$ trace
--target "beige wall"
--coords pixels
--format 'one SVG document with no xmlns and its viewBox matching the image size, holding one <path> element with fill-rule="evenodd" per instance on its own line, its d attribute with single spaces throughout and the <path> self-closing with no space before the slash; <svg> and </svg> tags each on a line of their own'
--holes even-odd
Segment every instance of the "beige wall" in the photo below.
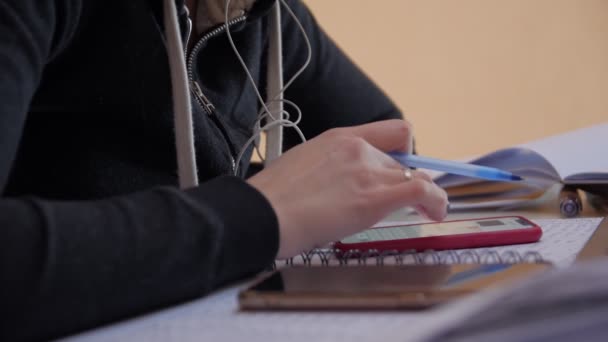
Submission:
<svg viewBox="0 0 608 342">
<path fill-rule="evenodd" d="M 421 153 L 439 157 L 458 158 L 608 120 L 608 0 L 337 0 L 305 0 L 328 32 L 348 53 L 395 101 L 414 124 Z"/>
</svg>

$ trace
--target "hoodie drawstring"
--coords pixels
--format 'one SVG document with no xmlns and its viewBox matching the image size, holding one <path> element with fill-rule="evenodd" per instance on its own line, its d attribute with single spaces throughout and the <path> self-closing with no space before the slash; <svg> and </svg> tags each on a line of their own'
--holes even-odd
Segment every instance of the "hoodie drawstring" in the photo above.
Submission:
<svg viewBox="0 0 608 342">
<path fill-rule="evenodd" d="M 174 0 L 164 0 L 163 7 L 163 15 L 165 30 L 165 34 L 167 41 L 167 48 L 171 77 L 175 137 L 179 185 L 181 189 L 193 187 L 198 185 L 198 180 L 195 148 L 194 144 L 192 110 L 188 79 L 185 62 L 185 56 L 180 34 L 176 5 Z"/>
<path fill-rule="evenodd" d="M 271 114 L 268 118 L 268 123 L 275 121 L 282 120 L 284 116 L 283 72 L 282 53 L 282 38 L 281 23 L 280 0 L 276 0 L 270 15 L 269 26 L 269 48 L 267 62 L 267 100 L 268 108 Z M 277 158 L 282 154 L 283 136 L 283 124 L 275 125 L 268 129 L 266 137 L 265 164 L 266 164 Z"/>
</svg>

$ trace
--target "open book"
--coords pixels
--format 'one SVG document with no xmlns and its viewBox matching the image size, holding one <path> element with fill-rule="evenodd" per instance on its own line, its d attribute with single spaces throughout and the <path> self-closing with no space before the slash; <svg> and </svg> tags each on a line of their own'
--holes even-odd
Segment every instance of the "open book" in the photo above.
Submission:
<svg viewBox="0 0 608 342">
<path fill-rule="evenodd" d="M 524 178 L 522 182 L 500 182 L 488 181 L 448 174 L 441 175 L 434 180 L 447 191 L 451 202 L 457 208 L 474 208 L 510 205 L 520 202 L 538 199 L 557 184 L 568 185 L 601 196 L 608 197 L 608 123 L 604 123 L 510 148 L 500 149 L 470 161 L 474 164 L 489 166 L 509 171 Z"/>
</svg>

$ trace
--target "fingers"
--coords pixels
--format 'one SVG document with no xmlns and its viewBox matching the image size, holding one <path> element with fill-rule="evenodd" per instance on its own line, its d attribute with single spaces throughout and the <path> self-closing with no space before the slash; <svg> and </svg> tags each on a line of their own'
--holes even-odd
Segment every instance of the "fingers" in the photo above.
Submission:
<svg viewBox="0 0 608 342">
<path fill-rule="evenodd" d="M 414 178 L 422 179 L 428 182 L 433 182 L 431 176 L 426 173 L 427 172 L 416 170 L 412 170 L 412 171 L 414 174 Z"/>
<path fill-rule="evenodd" d="M 352 127 L 336 129 L 337 134 L 353 135 L 363 139 L 376 148 L 383 152 L 396 151 L 402 151 L 406 152 L 412 149 L 412 128 L 411 124 L 403 120 L 393 119 L 395 120 L 386 120 Z"/>
<path fill-rule="evenodd" d="M 406 173 L 404 167 L 398 168 L 391 168 L 386 170 L 385 175 L 385 179 L 387 180 L 387 184 L 393 185 L 414 180 L 423 180 L 427 182 L 432 182 L 431 177 L 427 174 L 421 171 L 417 170 L 408 169 L 410 174 L 410 180 L 407 179 Z"/>
<path fill-rule="evenodd" d="M 357 182 L 366 186 L 375 183 L 380 186 L 372 191 L 372 196 L 365 201 L 376 209 L 388 208 L 392 210 L 407 206 L 412 206 L 421 214 L 432 220 L 443 220 L 447 214 L 447 195 L 444 190 L 437 186 L 429 175 L 423 171 L 407 169 L 386 154 L 379 151 L 375 148 L 370 146 L 367 150 L 366 167 L 362 168 L 367 172 L 361 172 L 363 181 Z M 376 166 L 372 166 L 371 160 L 381 161 Z M 370 168 L 377 171 L 369 172 Z"/>
<path fill-rule="evenodd" d="M 444 219 L 447 214 L 447 209 L 448 201 L 446 192 L 431 181 L 430 176 L 418 171 L 413 171 L 413 178 L 407 182 L 402 172 L 400 176 L 393 171 L 394 175 L 390 177 L 396 182 L 394 184 L 383 188 L 377 195 L 377 204 L 383 206 L 392 207 L 395 209 L 402 207 L 409 206 L 413 207 L 423 215 L 433 220 L 439 221 Z"/>
</svg>

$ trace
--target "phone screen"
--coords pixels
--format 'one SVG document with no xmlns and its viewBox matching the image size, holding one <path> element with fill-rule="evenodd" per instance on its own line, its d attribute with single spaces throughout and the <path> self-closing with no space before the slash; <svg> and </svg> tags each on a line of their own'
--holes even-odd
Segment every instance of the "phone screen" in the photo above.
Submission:
<svg viewBox="0 0 608 342">
<path fill-rule="evenodd" d="M 502 217 L 500 218 L 493 218 L 472 220 L 456 221 L 451 221 L 435 223 L 428 223 L 417 225 L 409 225 L 385 227 L 369 229 L 343 239 L 339 242 L 346 244 L 404 239 L 451 235 L 501 231 L 506 230 L 514 230 L 532 228 L 536 226 L 533 223 L 520 217 Z"/>
<path fill-rule="evenodd" d="M 241 294 L 240 301 L 243 308 L 257 309 L 282 308 L 368 308 L 426 307 L 492 286 L 504 283 L 548 268 L 549 264 L 459 264 L 457 265 L 410 265 L 390 266 L 290 267 L 276 271 Z"/>
</svg>

